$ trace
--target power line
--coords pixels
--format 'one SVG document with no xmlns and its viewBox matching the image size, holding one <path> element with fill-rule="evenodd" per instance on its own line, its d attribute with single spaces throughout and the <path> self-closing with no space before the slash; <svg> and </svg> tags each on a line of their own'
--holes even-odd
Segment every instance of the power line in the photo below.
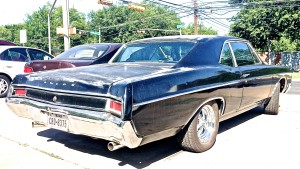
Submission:
<svg viewBox="0 0 300 169">
<path fill-rule="evenodd" d="M 209 15 L 203 14 L 204 15 L 212 20 L 209 20 L 221 26 L 226 28 L 230 28 L 231 27 L 213 18 L 208 16 Z"/>
</svg>

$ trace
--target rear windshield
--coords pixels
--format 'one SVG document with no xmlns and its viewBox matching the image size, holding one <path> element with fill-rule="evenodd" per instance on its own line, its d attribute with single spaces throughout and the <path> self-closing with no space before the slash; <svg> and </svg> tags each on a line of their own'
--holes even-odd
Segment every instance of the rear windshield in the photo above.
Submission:
<svg viewBox="0 0 300 169">
<path fill-rule="evenodd" d="M 138 43 L 128 44 L 124 45 L 120 52 L 115 56 L 112 62 L 157 62 L 172 63 L 176 63 L 188 53 L 192 48 L 195 44 L 195 42 L 188 42 L 184 41 L 186 42 L 156 42 L 142 43 Z"/>
<path fill-rule="evenodd" d="M 55 57 L 55 59 L 62 60 L 93 60 L 100 57 L 108 50 L 109 46 L 107 45 L 97 45 L 93 46 L 77 46 L 70 49 L 66 51 Z"/>
</svg>

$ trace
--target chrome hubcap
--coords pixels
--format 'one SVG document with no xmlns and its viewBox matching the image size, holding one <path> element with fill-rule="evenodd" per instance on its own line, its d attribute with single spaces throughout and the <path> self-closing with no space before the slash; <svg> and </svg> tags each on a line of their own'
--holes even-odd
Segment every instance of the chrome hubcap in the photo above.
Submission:
<svg viewBox="0 0 300 169">
<path fill-rule="evenodd" d="M 4 94 L 8 89 L 8 85 L 7 81 L 3 80 L 5 79 L 0 79 L 0 94 Z"/>
<path fill-rule="evenodd" d="M 215 130 L 215 116 L 213 108 L 209 105 L 205 105 L 201 110 L 198 115 L 197 133 L 199 139 L 201 143 L 204 143 L 210 141 L 211 137 L 212 137 L 213 133 Z"/>
</svg>

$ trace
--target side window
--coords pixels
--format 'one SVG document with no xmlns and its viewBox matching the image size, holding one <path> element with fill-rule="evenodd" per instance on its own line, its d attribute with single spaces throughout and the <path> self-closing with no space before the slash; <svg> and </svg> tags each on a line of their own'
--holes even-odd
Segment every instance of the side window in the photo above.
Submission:
<svg viewBox="0 0 300 169">
<path fill-rule="evenodd" d="M 30 61 L 30 57 L 28 57 L 26 52 L 25 48 L 11 48 L 7 50 L 7 58 L 6 60 L 16 61 L 21 62 L 25 62 Z"/>
<path fill-rule="evenodd" d="M 260 63 L 256 55 L 255 56 L 251 49 L 247 44 L 248 43 L 238 42 L 232 42 L 230 43 L 235 57 L 237 65 L 240 66 L 251 65 L 255 64 Z"/>
<path fill-rule="evenodd" d="M 46 53 L 35 49 L 28 49 L 28 52 L 31 58 L 31 60 L 47 60 L 52 59 L 52 57 Z"/>
<path fill-rule="evenodd" d="M 8 54 L 8 50 L 6 50 L 0 54 L 0 60 L 11 61 L 12 61 L 12 59 Z"/>
<path fill-rule="evenodd" d="M 220 58 L 220 64 L 221 64 L 233 67 L 233 61 L 231 52 L 228 44 L 226 43 L 223 47 Z"/>
<path fill-rule="evenodd" d="M 84 50 L 80 50 L 75 53 L 74 58 L 77 59 L 92 59 L 94 56 L 94 51 L 96 50 L 92 49 L 82 49 Z"/>
</svg>

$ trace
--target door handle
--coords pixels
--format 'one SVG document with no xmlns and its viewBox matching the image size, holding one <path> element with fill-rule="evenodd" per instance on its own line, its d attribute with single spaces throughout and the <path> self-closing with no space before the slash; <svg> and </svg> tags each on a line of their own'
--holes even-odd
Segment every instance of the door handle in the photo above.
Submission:
<svg viewBox="0 0 300 169">
<path fill-rule="evenodd" d="M 245 78 L 249 76 L 251 74 L 243 74 L 242 73 L 241 78 Z"/>
<path fill-rule="evenodd" d="M 6 66 L 6 68 L 12 68 L 14 66 Z"/>
</svg>

